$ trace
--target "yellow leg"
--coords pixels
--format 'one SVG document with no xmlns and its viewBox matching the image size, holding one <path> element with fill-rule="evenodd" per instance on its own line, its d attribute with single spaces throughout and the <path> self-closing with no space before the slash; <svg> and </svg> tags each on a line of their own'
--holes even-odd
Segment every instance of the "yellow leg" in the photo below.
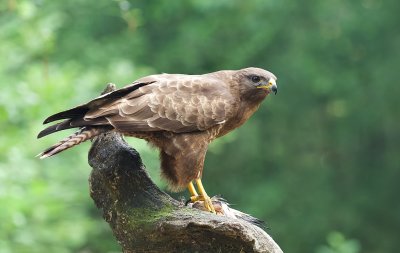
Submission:
<svg viewBox="0 0 400 253">
<path fill-rule="evenodd" d="M 194 196 L 198 196 L 198 194 L 193 184 L 193 182 L 190 182 L 188 185 L 188 189 L 192 197 Z"/>
<path fill-rule="evenodd" d="M 201 179 L 196 179 L 196 184 L 198 189 L 200 193 L 201 199 L 202 200 L 204 201 L 204 205 L 206 209 L 213 213 L 216 213 L 214 207 L 210 198 L 207 194 L 205 190 L 201 181 Z"/>
<path fill-rule="evenodd" d="M 190 193 L 191 197 L 190 198 L 190 202 L 194 202 L 193 203 L 197 201 L 201 200 L 201 196 L 199 196 L 194 185 L 192 181 L 188 184 L 188 189 Z"/>
</svg>

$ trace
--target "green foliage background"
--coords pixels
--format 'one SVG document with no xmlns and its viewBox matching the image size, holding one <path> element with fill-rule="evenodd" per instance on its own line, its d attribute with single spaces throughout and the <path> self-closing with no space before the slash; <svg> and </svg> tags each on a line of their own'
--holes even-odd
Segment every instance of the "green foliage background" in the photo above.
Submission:
<svg viewBox="0 0 400 253">
<path fill-rule="evenodd" d="M 42 128 L 41 122 L 48 115 L 84 102 L 98 95 L 108 81 L 121 87 L 141 76 L 153 73 L 203 73 L 223 69 L 236 69 L 249 66 L 258 66 L 272 71 L 278 76 L 279 94 L 268 98 L 255 116 L 241 128 L 212 145 L 207 157 L 204 181 L 210 195 L 221 194 L 240 209 L 267 221 L 270 233 L 286 252 L 347 253 L 398 252 L 400 222 L 399 93 L 400 35 L 398 31 L 400 2 L 392 0 L 326 1 L 253 0 L 249 1 L 207 0 L 172 1 L 82 0 L 57 1 L 43 0 L 0 0 L 0 15 L 0 253 L 19 252 L 119 252 L 120 248 L 89 197 L 87 180 L 90 170 L 87 161 L 88 142 L 53 158 L 40 161 L 33 156 L 70 133 L 64 132 L 36 141 L 36 135 Z M 142 141 L 130 140 L 131 144 L 141 153 L 153 179 L 161 186 L 166 187 L 159 177 L 157 154 Z"/>
</svg>

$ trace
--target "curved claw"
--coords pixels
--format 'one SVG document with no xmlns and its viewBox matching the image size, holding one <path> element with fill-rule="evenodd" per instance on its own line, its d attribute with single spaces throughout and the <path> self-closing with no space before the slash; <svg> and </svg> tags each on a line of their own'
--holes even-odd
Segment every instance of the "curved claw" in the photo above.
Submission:
<svg viewBox="0 0 400 253">
<path fill-rule="evenodd" d="M 203 202 L 204 208 L 208 211 L 213 213 L 216 214 L 216 212 L 214 206 L 210 197 L 208 196 L 199 195 L 195 196 L 190 197 L 190 199 L 186 201 L 186 205 L 191 202 L 194 203 L 198 201 L 199 201 Z"/>
<path fill-rule="evenodd" d="M 211 198 L 207 196 L 205 196 L 204 199 L 204 205 L 207 210 L 215 214 L 216 214 L 215 208 L 214 208 Z"/>
<path fill-rule="evenodd" d="M 206 210 L 215 214 L 216 214 L 216 212 L 211 199 L 207 194 L 202 184 L 201 179 L 196 179 L 195 181 L 198 189 L 200 193 L 200 195 L 198 195 L 196 190 L 192 182 L 189 183 L 188 187 L 189 191 L 191 194 L 192 195 L 189 200 L 185 203 L 186 205 L 190 202 L 194 203 L 194 202 L 198 201 L 202 201 L 205 203 L 203 203 Z"/>
</svg>

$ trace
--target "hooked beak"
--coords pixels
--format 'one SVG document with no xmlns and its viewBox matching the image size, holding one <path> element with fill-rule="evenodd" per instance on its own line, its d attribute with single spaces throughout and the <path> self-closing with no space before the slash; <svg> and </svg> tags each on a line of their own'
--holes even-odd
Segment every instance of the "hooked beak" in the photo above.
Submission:
<svg viewBox="0 0 400 253">
<path fill-rule="evenodd" d="M 277 82 L 273 79 L 270 79 L 268 83 L 269 84 L 263 85 L 261 85 L 256 88 L 262 88 L 268 90 L 269 93 L 273 92 L 276 96 L 278 89 L 276 83 Z"/>
</svg>

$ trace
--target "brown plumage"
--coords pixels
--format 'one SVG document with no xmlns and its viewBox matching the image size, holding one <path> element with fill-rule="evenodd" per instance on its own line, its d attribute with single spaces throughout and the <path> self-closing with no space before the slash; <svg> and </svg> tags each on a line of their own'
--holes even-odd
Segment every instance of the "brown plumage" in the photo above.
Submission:
<svg viewBox="0 0 400 253">
<path fill-rule="evenodd" d="M 206 152 L 209 143 L 215 139 L 224 135 L 243 124 L 257 109 L 262 101 L 269 93 L 277 91 L 276 78 L 273 74 L 265 70 L 257 68 L 246 68 L 236 71 L 228 70 L 199 75 L 163 74 L 144 77 L 123 88 L 101 96 L 87 103 L 66 111 L 58 113 L 46 119 L 44 123 L 62 119 L 62 121 L 45 129 L 39 133 L 38 138 L 62 130 L 76 127 L 81 128 L 78 132 L 49 148 L 40 154 L 41 158 L 49 157 L 106 131 L 117 131 L 125 135 L 144 139 L 160 150 L 161 168 L 163 174 L 170 184 L 172 189 L 179 190 L 185 187 L 193 180 L 201 177 Z"/>
</svg>

